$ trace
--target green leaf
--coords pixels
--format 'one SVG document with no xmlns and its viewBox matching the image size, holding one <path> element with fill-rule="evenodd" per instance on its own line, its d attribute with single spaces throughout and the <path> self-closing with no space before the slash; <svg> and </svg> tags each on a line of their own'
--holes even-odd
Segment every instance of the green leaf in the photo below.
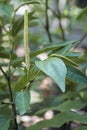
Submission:
<svg viewBox="0 0 87 130">
<path fill-rule="evenodd" d="M 73 92 L 69 91 L 66 91 L 68 92 L 61 94 L 60 96 L 54 97 L 56 98 L 52 101 L 51 106 L 58 106 L 59 104 L 64 102 L 65 100 L 69 100 L 74 98 L 75 96 L 75 98 L 79 97 L 79 94 L 78 93 L 74 91 L 75 92 L 71 91 Z"/>
<path fill-rule="evenodd" d="M 34 52 L 31 52 L 31 57 L 35 56 L 44 52 L 52 51 L 57 49 L 61 49 L 59 48 L 66 46 L 70 44 L 74 44 L 79 42 L 77 41 L 65 41 L 67 42 L 62 42 L 56 43 L 52 45 L 49 45 L 44 48 Z"/>
<path fill-rule="evenodd" d="M 60 113 L 52 118 L 53 119 L 41 121 L 38 123 L 28 128 L 25 129 L 28 130 L 41 130 L 43 128 L 53 127 L 58 128 L 60 127 L 67 122 L 72 121 L 78 121 L 82 123 L 87 124 L 87 113 L 86 113 L 82 115 L 78 115 L 77 113 L 73 112 L 64 112 Z"/>
<path fill-rule="evenodd" d="M 16 92 L 15 103 L 17 108 L 20 115 L 24 114 L 27 110 L 29 106 L 30 102 L 30 94 L 28 89 L 25 90 L 17 93 Z"/>
<path fill-rule="evenodd" d="M 15 19 L 15 22 L 13 24 L 12 30 L 11 31 L 13 36 L 17 35 L 19 32 L 20 30 L 21 32 L 21 30 L 24 25 L 24 16 L 19 17 L 16 21 Z M 28 16 L 29 22 L 32 18 L 33 13 L 34 15 L 34 10 L 33 12 L 28 13 Z"/>
<path fill-rule="evenodd" d="M 19 79 L 16 84 L 15 86 L 15 90 L 18 91 L 24 88 L 29 81 L 27 80 L 27 76 L 25 75 L 20 78 Z"/>
<path fill-rule="evenodd" d="M 85 7 L 85 8 L 81 10 L 76 18 L 77 20 L 78 18 L 78 20 L 82 18 L 82 16 L 87 14 L 87 7 Z"/>
<path fill-rule="evenodd" d="M 12 59 L 11 64 L 14 68 L 15 68 L 19 66 L 21 66 L 21 64 L 24 60 L 24 57 L 18 57 L 14 59 Z"/>
<path fill-rule="evenodd" d="M 10 120 L 2 116 L 0 116 L 0 130 L 8 130 L 10 124 Z"/>
<path fill-rule="evenodd" d="M 34 80 L 34 78 L 38 75 L 39 71 L 40 70 L 36 69 L 36 67 L 34 67 L 30 69 L 28 73 L 28 79 L 26 74 L 18 79 L 18 80 L 15 85 L 15 89 L 16 91 L 20 91 L 20 90 L 24 89 L 24 88 L 30 81 Z M 25 73 L 26 73 L 26 72 L 25 71 Z"/>
<path fill-rule="evenodd" d="M 55 57 L 51 57 L 43 61 L 36 61 L 35 63 L 38 68 L 53 79 L 57 84 L 62 91 L 63 92 L 65 92 L 65 80 L 67 71 L 66 67 L 64 63 L 61 59 Z"/>
<path fill-rule="evenodd" d="M 82 70 L 83 70 L 87 69 L 87 62 L 83 62 L 80 66 Z"/>
<path fill-rule="evenodd" d="M 63 60 L 69 62 L 67 63 L 66 64 L 70 63 L 69 64 L 71 63 L 72 65 L 77 66 L 79 65 L 75 63 L 75 62 L 68 58 L 62 55 L 57 54 L 53 54 L 50 56 L 55 57 L 57 57 L 63 59 Z"/>
<path fill-rule="evenodd" d="M 77 83 L 87 86 L 87 78 L 84 73 L 83 73 L 79 70 L 73 67 L 67 66 L 67 77 L 71 80 Z"/>
<path fill-rule="evenodd" d="M 49 110 L 60 111 L 71 111 L 69 110 L 74 109 L 79 110 L 86 106 L 86 103 L 80 100 L 70 100 L 66 101 L 61 104 L 60 105 L 48 108 L 46 108 L 37 112 L 36 114 L 41 114 Z"/>
<path fill-rule="evenodd" d="M 67 53 L 63 54 L 64 56 L 73 57 L 78 57 L 82 55 L 81 53 L 77 52 L 65 52 Z"/>
<path fill-rule="evenodd" d="M 72 46 L 72 44 L 68 44 L 70 45 L 67 45 L 62 49 L 58 51 L 58 54 L 64 55 L 67 51 L 69 51 Z"/>
<path fill-rule="evenodd" d="M 11 20 L 12 14 L 14 10 L 13 6 L 8 4 L 2 4 L 0 7 L 0 16 L 7 22 Z"/>
<path fill-rule="evenodd" d="M 9 58 L 9 54 L 11 53 L 11 49 L 8 47 L 6 47 L 0 46 L 0 58 Z M 17 57 L 15 53 L 14 52 L 13 50 L 12 58 L 16 58 Z"/>
<path fill-rule="evenodd" d="M 79 127 L 73 130 L 87 130 L 87 126 L 83 126 Z"/>
<path fill-rule="evenodd" d="M 6 118 L 10 118 L 11 116 L 11 110 L 8 106 L 7 108 L 7 105 L 1 105 L 0 103 L 0 115 L 2 115 Z M 0 91 L 1 91 L 1 90 L 0 89 Z"/>
</svg>

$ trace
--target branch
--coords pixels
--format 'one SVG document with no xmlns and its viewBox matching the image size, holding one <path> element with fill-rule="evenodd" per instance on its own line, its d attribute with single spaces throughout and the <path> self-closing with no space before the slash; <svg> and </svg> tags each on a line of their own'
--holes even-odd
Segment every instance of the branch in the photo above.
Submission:
<svg viewBox="0 0 87 130">
<path fill-rule="evenodd" d="M 45 7 L 46 5 L 45 9 L 46 7 L 45 12 L 46 20 L 46 24 L 45 28 L 50 42 L 52 42 L 52 40 L 49 28 L 49 23 L 48 10 L 48 0 L 46 0 Z"/>
<path fill-rule="evenodd" d="M 74 48 L 77 48 L 83 41 L 87 36 L 87 32 L 86 32 L 79 41 L 80 41 L 78 45 L 77 43 Z"/>
<path fill-rule="evenodd" d="M 16 118 L 17 113 L 16 115 L 16 108 L 13 97 L 11 85 L 11 64 L 12 56 L 14 45 L 13 43 L 12 46 L 11 51 L 9 57 L 10 62 L 9 60 L 8 72 L 9 72 L 7 79 L 8 84 L 9 94 L 10 102 L 14 103 L 12 105 L 12 110 L 14 123 L 15 130 L 18 130 L 18 126 Z M 11 46 L 11 36 L 9 34 L 9 40 Z"/>
<path fill-rule="evenodd" d="M 5 105 L 12 105 L 14 103 L 12 102 L 0 102 L 0 104 Z"/>
<path fill-rule="evenodd" d="M 13 98 L 11 86 L 11 82 L 10 75 L 7 75 L 4 70 L 0 67 L 0 69 L 6 79 L 8 83 L 9 92 L 10 102 L 11 103 L 7 103 L 11 105 L 12 105 L 13 115 L 15 126 L 15 130 L 18 130 L 18 127 L 16 119 L 16 109 Z M 8 104 L 3 102 L 2 102 L 4 104 Z"/>
<path fill-rule="evenodd" d="M 79 44 L 81 44 L 83 40 L 87 37 L 87 31 L 82 37 L 80 40 Z"/>
<path fill-rule="evenodd" d="M 64 30 L 61 22 L 62 18 L 61 17 L 61 13 L 58 6 L 57 7 L 57 9 L 58 15 L 52 8 L 48 7 L 48 9 L 50 9 L 52 13 L 53 13 L 55 17 L 57 17 L 59 21 L 59 25 L 61 32 L 61 36 L 64 41 L 66 40 Z M 57 1 L 57 5 L 58 5 L 58 0 Z"/>
<path fill-rule="evenodd" d="M 6 79 L 9 77 L 7 75 L 2 68 L 0 66 L 0 69 Z"/>
<path fill-rule="evenodd" d="M 61 17 L 61 13 L 58 5 L 60 4 L 58 2 L 60 1 L 57 0 L 57 11 L 60 17 L 58 17 L 59 21 L 59 25 L 61 30 L 62 38 L 65 42 L 65 39 L 66 41 L 65 34 L 61 21 L 62 21 Z"/>
<path fill-rule="evenodd" d="M 60 18 L 58 17 L 60 17 L 53 9 L 48 6 L 48 8 L 55 16 L 56 17 Z"/>
</svg>

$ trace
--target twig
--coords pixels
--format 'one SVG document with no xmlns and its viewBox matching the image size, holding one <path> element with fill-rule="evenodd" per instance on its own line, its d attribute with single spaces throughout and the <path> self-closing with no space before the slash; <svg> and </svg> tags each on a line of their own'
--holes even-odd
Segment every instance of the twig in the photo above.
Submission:
<svg viewBox="0 0 87 130">
<path fill-rule="evenodd" d="M 77 43 L 74 48 L 77 48 L 83 41 L 87 36 L 87 31 L 81 38 L 79 41 L 80 41 L 78 45 Z"/>
<path fill-rule="evenodd" d="M 6 79 L 7 79 L 7 75 L 1 67 L 0 68 L 0 69 Z"/>
<path fill-rule="evenodd" d="M 62 21 L 61 17 L 61 13 L 59 7 L 59 3 L 58 2 L 60 1 L 57 0 L 57 10 L 60 17 L 58 17 L 59 21 L 59 25 L 61 30 L 62 38 L 65 42 L 65 39 L 66 41 L 65 34 L 61 21 Z"/>
<path fill-rule="evenodd" d="M 12 102 L 0 102 L 0 104 L 5 105 L 12 105 L 14 103 Z"/>
<path fill-rule="evenodd" d="M 79 44 L 81 44 L 83 40 L 87 37 L 87 31 L 82 37 L 80 40 Z"/>
<path fill-rule="evenodd" d="M 48 6 L 48 8 L 55 16 L 56 17 L 60 17 L 53 9 Z"/>
<path fill-rule="evenodd" d="M 59 9 L 57 9 L 58 11 L 58 15 L 52 8 L 48 7 L 55 16 L 56 17 L 57 17 L 59 21 L 59 25 L 61 32 L 62 36 L 61 34 L 61 38 L 65 41 L 66 40 L 64 30 L 61 23 L 61 13 Z"/>
<path fill-rule="evenodd" d="M 18 130 L 18 127 L 16 117 L 16 107 L 14 103 L 12 92 L 11 83 L 11 62 L 12 56 L 13 48 L 12 46 L 12 51 L 11 49 L 9 60 L 10 58 L 9 67 L 8 65 L 9 74 L 5 74 L 7 73 L 0 67 L 0 69 L 6 79 L 8 84 L 9 94 L 10 102 L 12 102 L 11 107 L 12 105 L 12 110 L 14 123 L 15 130 Z M 9 35 L 9 37 L 10 37 L 10 36 Z M 10 39 L 9 40 L 10 42 Z"/>
<path fill-rule="evenodd" d="M 11 86 L 11 80 L 10 75 L 7 75 L 4 70 L 0 67 L 0 69 L 6 79 L 8 83 L 9 92 L 10 102 L 11 102 L 10 105 L 12 106 L 12 110 L 14 119 L 15 126 L 15 130 L 18 130 L 18 127 L 16 119 L 16 109 L 13 98 Z"/>
<path fill-rule="evenodd" d="M 71 122 L 70 122 L 66 124 L 66 126 L 65 130 L 70 130 L 71 128 Z"/>
<path fill-rule="evenodd" d="M 18 130 L 18 127 L 16 117 L 16 109 L 13 98 L 11 86 L 11 79 L 9 75 L 7 82 L 8 81 L 9 92 L 10 100 L 10 101 L 14 103 L 12 105 L 13 115 L 15 126 L 15 130 Z"/>
<path fill-rule="evenodd" d="M 12 56 L 14 45 L 13 43 L 12 45 L 11 52 L 10 51 L 9 60 L 10 60 L 9 63 L 8 69 L 9 73 L 7 79 L 9 91 L 10 102 L 13 102 L 12 107 L 13 116 L 14 120 L 13 118 L 14 121 L 14 124 L 15 130 L 18 130 L 18 126 L 16 118 L 17 113 L 16 115 L 16 108 L 13 97 L 12 93 L 11 82 L 11 64 Z M 9 42 L 11 43 L 11 38 L 9 34 Z M 10 45 L 11 45 L 11 44 L 10 44 Z"/>
<path fill-rule="evenodd" d="M 48 0 L 46 0 L 45 7 L 46 5 L 45 9 L 46 7 L 45 12 L 46 20 L 46 24 L 45 28 L 50 42 L 52 42 L 52 39 L 49 28 L 49 23 L 48 10 Z"/>
</svg>

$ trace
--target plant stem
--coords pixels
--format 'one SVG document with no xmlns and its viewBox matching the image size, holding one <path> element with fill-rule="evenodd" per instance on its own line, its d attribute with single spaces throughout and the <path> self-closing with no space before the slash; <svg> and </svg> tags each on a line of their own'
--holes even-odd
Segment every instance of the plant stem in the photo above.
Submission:
<svg viewBox="0 0 87 130">
<path fill-rule="evenodd" d="M 9 57 L 9 63 L 8 70 L 8 74 L 6 78 L 8 83 L 9 94 L 10 102 L 14 103 L 10 106 L 12 106 L 12 112 L 13 116 L 14 126 L 15 130 L 18 130 L 18 127 L 16 117 L 17 113 L 16 115 L 16 108 L 13 97 L 12 93 L 11 82 L 11 64 L 12 56 L 14 45 L 14 43 L 12 43 L 12 46 L 11 51 Z M 11 40 L 10 34 L 9 33 L 9 43 Z M 11 44 L 10 45 L 11 47 Z"/>
<path fill-rule="evenodd" d="M 49 28 L 49 23 L 48 10 L 48 0 L 46 0 L 45 5 L 46 6 L 45 9 L 46 7 L 45 12 L 46 20 L 46 24 L 45 28 L 50 42 L 52 42 L 52 39 Z"/>
<path fill-rule="evenodd" d="M 11 79 L 9 75 L 7 78 L 8 85 L 9 91 L 10 102 L 11 101 L 13 103 L 12 106 L 13 118 L 15 126 L 15 130 L 18 130 L 18 127 L 16 117 L 16 109 L 13 98 L 11 86 Z"/>
<path fill-rule="evenodd" d="M 81 38 L 79 44 L 75 45 L 74 49 L 78 47 L 83 41 L 87 36 L 87 31 Z"/>
<path fill-rule="evenodd" d="M 57 18 L 58 18 L 60 30 L 61 30 L 61 39 L 65 41 L 66 40 L 65 35 L 65 33 L 61 22 L 62 18 L 61 17 L 61 13 L 58 7 L 57 6 L 58 15 L 52 8 L 48 7 L 52 12 L 55 16 Z"/>
<path fill-rule="evenodd" d="M 70 130 L 71 128 L 71 122 L 67 123 L 66 122 L 65 129 L 66 130 Z"/>
<path fill-rule="evenodd" d="M 11 86 L 11 77 L 10 79 L 11 75 L 7 75 L 1 67 L 0 68 L 0 69 L 6 79 L 8 83 L 9 93 L 10 103 L 11 101 L 10 105 L 12 106 L 13 118 L 15 126 L 15 130 L 18 130 L 18 127 L 16 119 L 16 109 L 13 98 Z"/>
<path fill-rule="evenodd" d="M 82 37 L 80 40 L 80 41 L 79 45 L 87 36 L 87 31 Z"/>
<path fill-rule="evenodd" d="M 0 68 L 0 69 L 6 79 L 7 79 L 7 75 L 1 67 Z"/>
<path fill-rule="evenodd" d="M 65 34 L 61 21 L 62 21 L 61 17 L 61 13 L 59 7 L 59 1 L 57 0 L 57 11 L 59 15 L 58 16 L 60 29 L 61 29 L 62 38 L 65 42 L 65 39 L 66 41 Z"/>
</svg>

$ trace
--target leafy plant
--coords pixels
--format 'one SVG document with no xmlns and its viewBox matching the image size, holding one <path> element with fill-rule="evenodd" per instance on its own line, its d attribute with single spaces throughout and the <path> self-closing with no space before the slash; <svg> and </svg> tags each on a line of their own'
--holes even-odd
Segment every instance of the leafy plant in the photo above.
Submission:
<svg viewBox="0 0 87 130">
<path fill-rule="evenodd" d="M 72 16 L 75 17 L 73 12 L 69 12 L 69 8 L 70 4 L 68 1 L 63 10 L 60 10 L 58 0 L 54 2 L 57 6 L 55 10 L 53 10 L 52 5 L 52 1 L 45 0 L 38 1 L 40 0 L 28 0 L 22 1 L 24 0 L 19 0 L 15 1 L 17 8 L 11 0 L 0 1 L 0 31 L 1 29 L 0 38 L 0 97 L 0 130 L 18 130 L 22 129 L 29 130 L 40 130 L 47 127 L 53 127 L 58 128 L 66 124 L 66 128 L 70 130 L 71 127 L 67 128 L 68 125 L 72 125 L 73 123 L 77 123 L 77 128 L 74 130 L 87 129 L 87 124 L 86 120 L 87 118 L 87 114 L 85 109 L 87 105 L 87 98 L 86 94 L 87 88 L 87 77 L 85 73 L 87 66 L 86 56 L 87 56 L 86 51 L 82 54 L 74 51 L 82 41 L 85 37 L 84 36 L 79 40 L 69 40 L 66 35 L 66 30 L 63 25 L 62 22 L 63 19 L 69 20 L 69 25 L 66 26 L 67 30 L 73 21 Z M 39 85 L 43 80 L 47 76 L 52 79 L 52 88 L 55 89 L 54 83 L 57 84 L 59 94 L 52 99 L 47 97 L 48 93 L 45 98 L 43 96 L 43 101 L 33 104 L 31 103 L 32 97 L 32 93 L 31 95 L 32 90 L 40 94 Z M 18 125 L 17 119 L 17 115 L 21 116 L 25 114 L 30 115 L 35 115 L 43 117 L 44 113 L 49 110 L 55 111 L 58 113 L 51 119 L 47 120 L 43 120 L 27 128 L 24 128 L 22 122 Z M 82 18 L 86 13 L 87 8 L 85 8 L 79 12 L 77 17 L 74 19 L 77 23 L 78 20 L 83 23 Z M 59 22 L 59 27 L 52 32 L 50 31 L 52 27 L 50 21 L 56 18 Z M 19 16 L 17 11 L 22 7 L 26 5 L 30 8 L 30 13 L 26 9 L 24 15 Z M 24 55 L 20 57 L 17 54 L 17 50 L 21 44 L 24 48 Z M 46 58 L 43 60 L 37 57 L 44 53 L 46 54 Z M 50 11 L 51 15 L 48 14 L 48 11 Z M 84 111 L 84 114 L 80 114 Z M 85 36 L 87 35 L 86 31 Z"/>
</svg>

